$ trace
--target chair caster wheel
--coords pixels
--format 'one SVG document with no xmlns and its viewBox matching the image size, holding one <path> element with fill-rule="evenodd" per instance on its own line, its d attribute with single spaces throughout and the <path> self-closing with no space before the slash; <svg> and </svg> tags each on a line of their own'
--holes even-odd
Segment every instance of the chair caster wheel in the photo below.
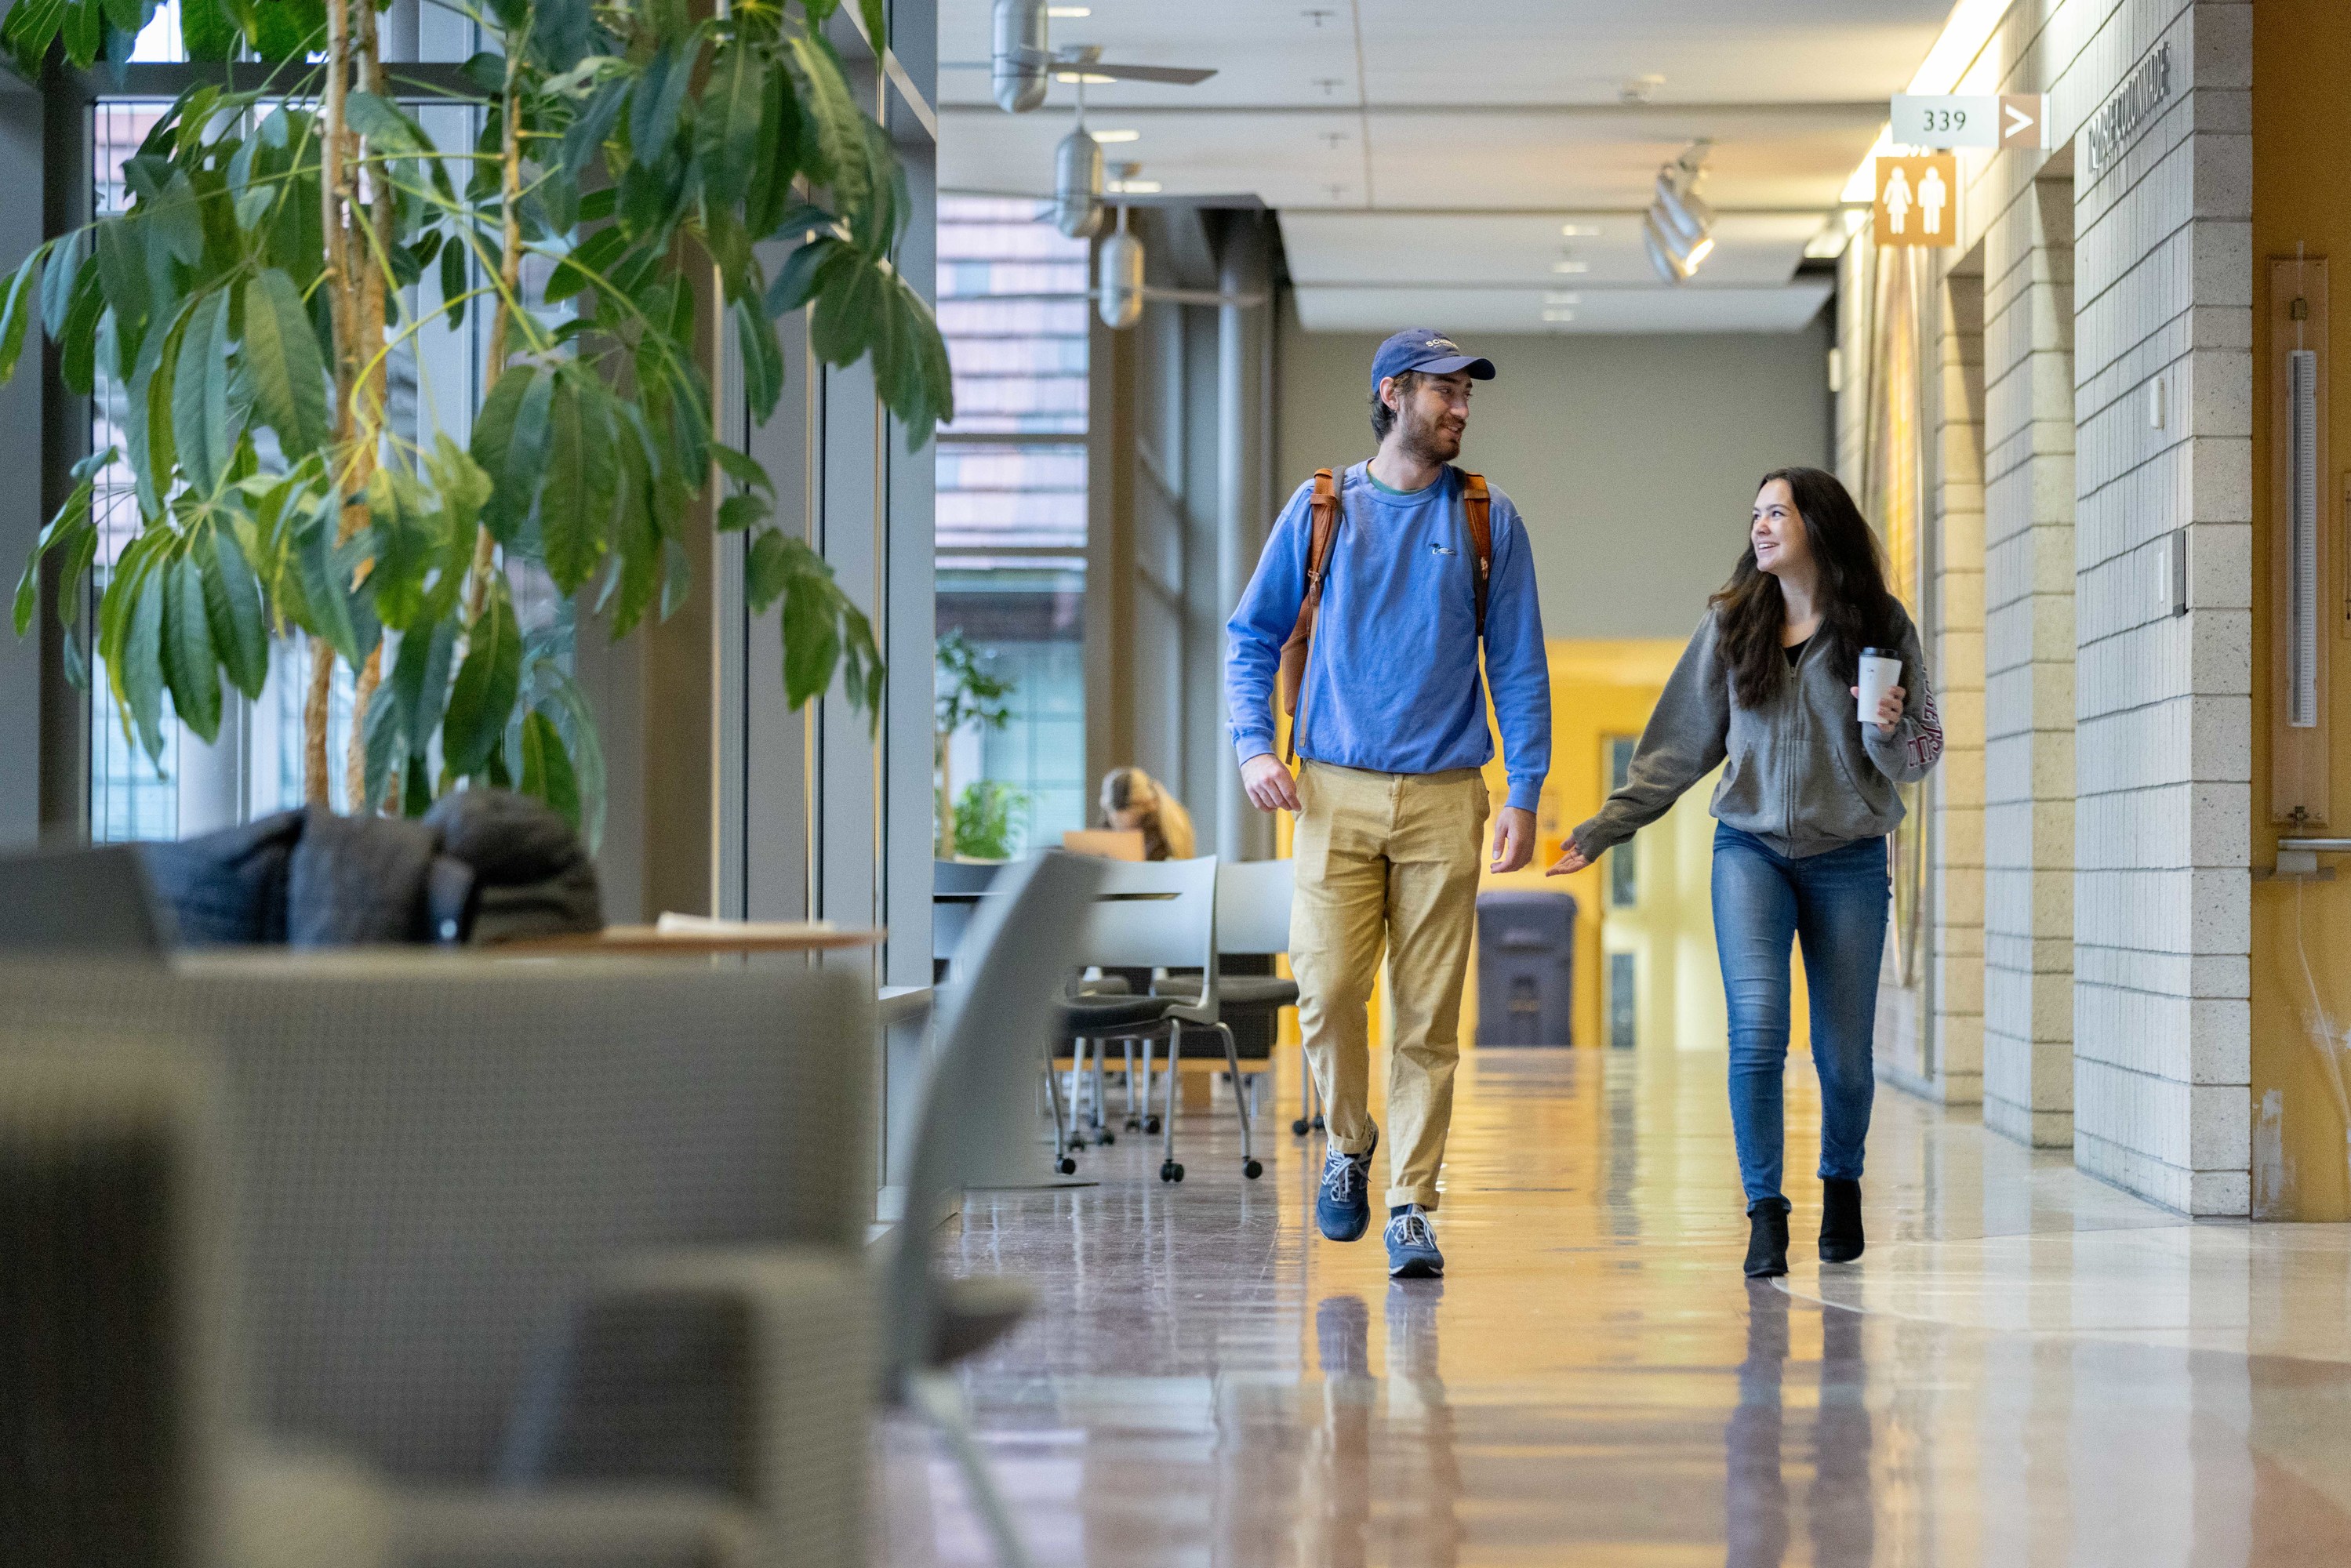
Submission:
<svg viewBox="0 0 2351 1568">
<path fill-rule="evenodd" d="M 1077 1169 L 1077 1164 L 1073 1157 L 1065 1155 L 1059 1162 L 1056 1167 L 1060 1175 L 1068 1176 L 1074 1175 Z"/>
<path fill-rule="evenodd" d="M 1143 1124 L 1141 1117 L 1131 1115 L 1125 1119 L 1123 1125 L 1125 1131 L 1138 1131 L 1142 1129 Z"/>
<path fill-rule="evenodd" d="M 1185 1170 L 1181 1164 L 1170 1160 L 1163 1163 L 1159 1174 L 1163 1182 L 1180 1183 L 1184 1178 Z"/>
<path fill-rule="evenodd" d="M 1115 1133 L 1106 1128 L 1095 1134 L 1097 1143 L 1103 1145 L 1114 1145 L 1117 1140 Z"/>
<path fill-rule="evenodd" d="M 1296 1118 L 1290 1123 L 1290 1130 L 1294 1136 L 1304 1136 L 1309 1130 L 1309 1123 L 1303 1118 Z"/>
<path fill-rule="evenodd" d="M 1254 1158 L 1250 1158 L 1244 1161 L 1243 1171 L 1245 1178 L 1252 1180 L 1258 1179 L 1262 1174 L 1263 1167 L 1261 1162 Z"/>
<path fill-rule="evenodd" d="M 1161 1129 L 1161 1118 L 1155 1115 L 1148 1118 L 1144 1124 L 1144 1129 L 1147 1134 L 1157 1134 Z"/>
<path fill-rule="evenodd" d="M 1311 1125 L 1314 1131 L 1326 1131 L 1324 1116 L 1318 1113 L 1312 1120 Z"/>
</svg>

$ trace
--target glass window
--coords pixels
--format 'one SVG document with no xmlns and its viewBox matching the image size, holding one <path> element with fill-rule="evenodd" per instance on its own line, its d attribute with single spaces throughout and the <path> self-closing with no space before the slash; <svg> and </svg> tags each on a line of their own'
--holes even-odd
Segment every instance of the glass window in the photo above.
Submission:
<svg viewBox="0 0 2351 1568">
<path fill-rule="evenodd" d="M 1056 844 L 1062 831 L 1086 826 L 1090 788 L 1085 774 L 1082 601 L 1087 537 L 1088 245 L 1061 236 L 1032 201 L 945 197 L 939 202 L 939 319 L 953 366 L 957 417 L 937 439 L 937 631 L 960 630 L 979 650 L 987 671 L 1011 685 L 1002 728 L 967 727 L 942 748 L 956 796 L 983 780 L 1018 792 L 1009 845 L 1017 851 Z"/>
</svg>

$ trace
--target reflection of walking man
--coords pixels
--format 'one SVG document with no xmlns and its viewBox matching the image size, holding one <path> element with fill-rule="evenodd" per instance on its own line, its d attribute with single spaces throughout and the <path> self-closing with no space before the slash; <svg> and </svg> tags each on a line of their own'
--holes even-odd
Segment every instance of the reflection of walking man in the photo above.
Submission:
<svg viewBox="0 0 2351 1568">
<path fill-rule="evenodd" d="M 1230 624 L 1227 682 L 1231 728 L 1248 794 L 1260 809 L 1297 811 L 1291 947 L 1305 1045 L 1325 1104 L 1330 1141 L 1316 1215 L 1324 1237 L 1344 1242 L 1363 1236 L 1371 1219 L 1368 1178 L 1380 1132 L 1370 1118 L 1366 1003 L 1385 946 L 1395 1028 L 1389 1063 L 1388 1262 L 1395 1276 L 1437 1276 L 1444 1267 L 1430 1222 L 1449 1123 L 1462 989 L 1474 922 L 1481 831 L 1490 809 L 1482 767 L 1492 756 L 1487 691 L 1506 747 L 1510 796 L 1493 828 L 1490 867 L 1499 873 L 1521 868 L 1532 855 L 1535 806 L 1549 763 L 1550 691 L 1533 567 L 1522 524 L 1506 497 L 1456 467 L 1474 381 L 1491 378 L 1494 367 L 1437 333 L 1419 329 L 1393 336 L 1376 352 L 1371 381 L 1375 455 L 1333 479 L 1328 471 L 1290 497 Z M 1278 665 L 1319 565 L 1321 587 L 1292 737 L 1302 765 L 1295 781 L 1275 753 L 1270 708 Z"/>
<path fill-rule="evenodd" d="M 1918 199 L 1922 213 L 1924 232 L 1930 235 L 1938 235 L 1943 232 L 1942 214 L 1949 202 L 1949 189 L 1936 167 L 1930 163 L 1919 181 Z"/>
<path fill-rule="evenodd" d="M 1885 189 L 1884 203 L 1890 223 L 1890 231 L 1898 235 L 1907 232 L 1907 214 L 1913 204 L 1909 184 L 1902 167 L 1896 163 L 1890 171 Z"/>
</svg>

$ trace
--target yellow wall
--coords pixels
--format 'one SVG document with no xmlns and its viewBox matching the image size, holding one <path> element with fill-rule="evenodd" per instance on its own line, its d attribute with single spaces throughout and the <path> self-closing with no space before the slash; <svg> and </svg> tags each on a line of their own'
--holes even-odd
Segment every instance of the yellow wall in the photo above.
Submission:
<svg viewBox="0 0 2351 1568">
<path fill-rule="evenodd" d="M 2277 830 L 2270 821 L 2269 737 L 2273 694 L 2272 571 L 2273 507 L 2269 257 L 2294 255 L 2298 242 L 2330 263 L 2328 365 L 2329 460 L 2337 471 L 2320 479 L 2322 525 L 2335 529 L 2336 572 L 2351 565 L 2340 520 L 2346 463 L 2351 463 L 2351 383 L 2340 373 L 2351 309 L 2351 16 L 2339 0 L 2264 0 L 2252 8 L 2253 67 L 2253 747 L 2252 859 L 2256 869 L 2273 865 Z M 2254 1137 L 2253 1212 L 2257 1218 L 2306 1220 L 2351 1219 L 2351 1155 L 2346 1088 L 2351 1067 L 2351 861 L 2335 882 L 2257 881 L 2252 891 L 2252 1089 Z M 2326 832 L 2351 835 L 2351 639 L 2329 638 L 2331 796 Z"/>
</svg>

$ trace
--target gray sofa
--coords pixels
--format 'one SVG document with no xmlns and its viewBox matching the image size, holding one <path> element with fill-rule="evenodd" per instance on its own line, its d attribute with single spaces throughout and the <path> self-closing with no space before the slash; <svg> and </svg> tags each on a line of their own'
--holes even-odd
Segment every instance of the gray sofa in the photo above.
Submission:
<svg viewBox="0 0 2351 1568">
<path fill-rule="evenodd" d="M 275 1442 L 305 1445 L 375 1468 L 394 1492 L 395 1561 L 437 1568 L 474 1563 L 862 1561 L 872 1365 L 872 1287 L 861 1255 L 871 1203 L 869 999 L 849 974 L 592 960 L 558 962 L 394 952 L 193 957 L 168 967 L 0 964 L 0 1037 L 57 1029 L 179 1042 L 216 1059 L 230 1126 L 236 1371 L 244 1417 Z M 664 1288 L 726 1300 L 741 1330 L 721 1357 L 665 1365 L 657 1380 L 671 1398 L 614 1421 L 612 1402 L 579 1396 L 612 1382 L 588 1357 L 613 1342 L 580 1328 L 610 1321 L 600 1302 L 643 1301 Z M 680 1524 L 622 1556 L 614 1489 L 670 1507 Z M 695 1413 L 720 1406 L 738 1413 L 714 1439 Z M 546 1419 L 549 1389 L 563 1391 L 559 1443 Z"/>
</svg>

